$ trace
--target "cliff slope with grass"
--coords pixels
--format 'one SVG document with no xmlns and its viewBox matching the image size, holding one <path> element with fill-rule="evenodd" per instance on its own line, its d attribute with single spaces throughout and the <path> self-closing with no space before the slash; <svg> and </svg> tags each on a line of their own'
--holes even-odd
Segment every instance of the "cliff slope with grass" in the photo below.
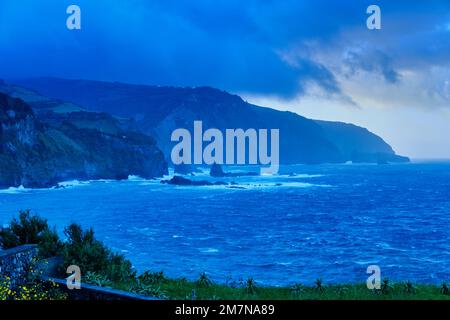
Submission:
<svg viewBox="0 0 450 320">
<path fill-rule="evenodd" d="M 61 181 L 76 179 L 88 180 L 93 179 L 125 179 L 130 175 L 138 175 L 146 178 L 159 177 L 167 172 L 167 164 L 162 153 L 156 146 L 154 139 L 141 133 L 124 130 L 119 121 L 108 115 L 88 112 L 78 109 L 72 109 L 68 112 L 55 112 L 49 109 L 38 116 L 29 105 L 20 99 L 14 98 L 6 94 L 0 93 L 0 188 L 23 186 L 28 187 L 47 187 L 52 186 Z M 49 103 L 48 99 L 43 101 Z"/>
</svg>

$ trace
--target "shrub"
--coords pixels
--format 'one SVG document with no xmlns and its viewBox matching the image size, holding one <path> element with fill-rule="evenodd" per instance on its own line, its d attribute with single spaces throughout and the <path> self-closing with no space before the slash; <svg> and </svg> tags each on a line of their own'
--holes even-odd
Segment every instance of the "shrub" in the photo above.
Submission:
<svg viewBox="0 0 450 320">
<path fill-rule="evenodd" d="M 102 275 L 92 272 L 87 272 L 85 276 L 84 277 L 84 281 L 88 283 L 96 286 L 105 287 L 111 287 L 112 285 L 111 281 L 110 281 L 105 277 L 107 276 Z"/>
<path fill-rule="evenodd" d="M 60 290 L 59 285 L 58 285 L 52 281 L 44 281 L 40 280 L 40 272 L 34 269 L 35 267 L 35 260 L 29 265 L 27 267 L 27 274 L 22 284 L 15 283 L 13 284 L 10 277 L 0 274 L 0 301 L 3 300 L 64 300 L 68 299 L 67 294 Z"/>
<path fill-rule="evenodd" d="M 405 285 L 405 289 L 404 287 L 405 293 L 410 294 L 414 294 L 416 293 L 416 289 L 412 282 L 408 281 L 407 281 Z"/>
<path fill-rule="evenodd" d="M 321 278 L 317 278 L 319 279 L 316 279 L 314 289 L 319 292 L 322 293 L 325 291 L 325 285 L 324 287 L 323 282 Z"/>
<path fill-rule="evenodd" d="M 300 283 L 295 283 L 291 288 L 291 295 L 295 297 L 296 297 L 304 293 L 305 289 L 304 286 Z"/>
<path fill-rule="evenodd" d="M 1 244 L 4 249 L 7 249 L 15 247 L 26 244 L 37 244 L 41 242 L 44 231 L 48 230 L 48 225 L 46 220 L 35 215 L 31 215 L 30 211 L 28 210 L 26 211 L 20 211 L 19 215 L 19 219 L 14 218 L 11 222 L 9 228 L 0 231 L 0 238 Z"/>
<path fill-rule="evenodd" d="M 444 295 L 448 295 L 450 294 L 450 290 L 446 282 L 443 282 L 441 286 L 440 292 L 442 292 L 440 293 Z"/>
<path fill-rule="evenodd" d="M 249 278 L 246 282 L 245 286 L 245 290 L 247 294 L 251 295 L 255 294 L 257 289 L 256 284 L 253 278 Z"/>
<path fill-rule="evenodd" d="M 390 283 L 389 279 L 385 279 L 382 281 L 381 288 L 381 293 L 386 295 L 390 293 L 393 289 L 393 288 L 390 284 Z"/>
<path fill-rule="evenodd" d="M 0 301 L 9 300 L 67 300 L 68 298 L 67 294 L 60 290 L 57 284 L 53 282 L 31 282 L 24 285 L 12 288 L 10 279 L 6 277 L 0 277 Z"/>
<path fill-rule="evenodd" d="M 213 283 L 211 279 L 210 279 L 206 273 L 202 273 L 196 283 L 199 287 L 209 287 L 213 285 Z"/>
<path fill-rule="evenodd" d="M 113 281 L 118 281 L 123 282 L 136 277 L 136 272 L 137 271 L 133 270 L 132 263 L 128 260 L 124 258 L 124 256 L 119 254 L 110 252 L 107 269 L 105 271 L 106 275 Z"/>
<path fill-rule="evenodd" d="M 162 271 L 158 272 L 154 272 L 146 271 L 138 277 L 138 280 L 141 281 L 146 284 L 150 284 L 155 285 L 153 284 L 158 284 L 164 280 L 165 278 L 164 274 Z"/>
<path fill-rule="evenodd" d="M 80 267 L 82 273 L 93 272 L 106 276 L 110 281 L 123 281 L 135 277 L 135 273 L 132 269 L 131 262 L 127 260 L 121 255 L 113 253 L 100 241 L 96 239 L 92 228 L 84 231 L 79 224 L 72 224 L 66 228 L 64 232 L 67 237 L 67 241 L 63 252 L 65 266 L 76 265 Z"/>
<path fill-rule="evenodd" d="M 47 220 L 36 215 L 32 215 L 29 210 L 24 211 L 20 211 L 18 219 L 14 218 L 11 222 L 9 227 L 0 231 L 0 244 L 3 249 L 7 249 L 27 244 L 38 244 L 40 256 L 45 258 L 56 255 L 61 252 L 62 244 L 55 229 L 51 230 L 48 225 Z"/>
<path fill-rule="evenodd" d="M 108 257 L 109 253 L 108 249 L 103 246 L 102 243 L 95 239 L 93 230 L 90 229 L 84 232 L 79 224 L 72 224 L 65 229 L 64 232 L 67 238 L 67 241 L 64 252 L 64 259 L 65 265 L 78 265 L 82 271 L 82 273 L 103 271 L 107 269 L 108 265 Z"/>
<path fill-rule="evenodd" d="M 157 297 L 161 299 L 166 299 L 167 297 L 166 293 L 162 291 L 160 287 L 155 285 L 149 284 L 144 283 L 138 279 L 137 279 L 132 289 L 132 291 L 138 294 L 147 295 Z"/>
<path fill-rule="evenodd" d="M 336 285 L 334 289 L 336 295 L 337 294 L 338 296 L 342 296 L 348 292 L 348 288 L 342 285 Z"/>
<path fill-rule="evenodd" d="M 42 234 L 41 240 L 38 245 L 39 245 L 39 255 L 44 258 L 46 258 L 61 255 L 62 251 L 63 251 L 64 245 L 60 240 L 57 232 L 55 228 L 51 229 L 47 228 Z"/>
</svg>

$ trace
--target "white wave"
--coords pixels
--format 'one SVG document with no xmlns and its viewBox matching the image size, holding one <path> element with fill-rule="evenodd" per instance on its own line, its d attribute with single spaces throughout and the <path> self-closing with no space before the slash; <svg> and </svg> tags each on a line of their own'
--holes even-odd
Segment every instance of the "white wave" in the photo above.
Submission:
<svg viewBox="0 0 450 320">
<path fill-rule="evenodd" d="M 198 250 L 203 253 L 215 253 L 219 252 L 219 250 L 215 248 L 199 248 Z"/>
<path fill-rule="evenodd" d="M 286 183 L 282 183 L 280 187 L 290 187 L 309 188 L 314 187 L 323 188 L 328 188 L 332 187 L 332 185 L 324 184 L 317 184 L 298 182 L 288 182 Z"/>
<path fill-rule="evenodd" d="M 296 178 L 304 178 L 308 179 L 309 178 L 317 178 L 325 176 L 321 174 L 282 174 L 275 177 L 284 178 L 289 178 L 287 179 Z"/>
<path fill-rule="evenodd" d="M 145 181 L 146 179 L 139 177 L 141 176 L 133 175 L 129 175 L 128 177 L 128 181 Z"/>
<path fill-rule="evenodd" d="M 273 190 L 281 188 L 329 188 L 333 185 L 319 184 L 315 184 L 300 182 L 295 182 L 273 183 L 266 183 L 262 182 L 260 183 L 256 182 L 254 183 L 245 183 L 222 185 L 216 185 L 194 186 L 190 185 L 184 186 L 173 186 L 181 189 L 191 189 L 195 190 L 197 189 L 202 190 L 200 189 L 229 190 L 239 191 L 264 189 Z"/>
<path fill-rule="evenodd" d="M 82 181 L 86 184 L 99 182 L 104 183 L 108 183 L 117 182 L 120 180 L 106 179 L 98 179 L 94 180 Z"/>
<path fill-rule="evenodd" d="M 243 187 L 247 189 L 271 188 L 311 188 L 315 187 L 324 188 L 333 187 L 330 185 L 315 184 L 300 182 L 285 182 L 281 183 L 273 183 L 269 184 L 265 183 L 245 184 L 240 184 L 235 186 L 238 187 Z"/>
<path fill-rule="evenodd" d="M 7 189 L 4 189 L 0 190 L 0 193 L 3 194 L 15 194 L 28 192 L 33 190 L 32 189 L 26 188 L 22 185 L 18 187 L 11 187 Z"/>
<path fill-rule="evenodd" d="M 373 265 L 378 263 L 379 262 L 375 262 L 371 260 L 356 260 L 358 261 L 354 261 L 354 263 L 362 266 L 368 266 Z"/>
<path fill-rule="evenodd" d="M 78 180 L 76 179 L 74 180 L 59 182 L 56 187 L 55 187 L 49 189 L 67 188 L 72 187 L 85 186 L 89 185 L 93 183 L 109 183 L 118 182 L 117 180 L 109 179 L 103 179 L 83 180 Z"/>
<path fill-rule="evenodd" d="M 200 177 L 206 176 L 210 176 L 210 169 L 206 167 L 195 167 L 195 169 L 194 171 L 190 173 L 185 175 L 186 176 L 202 176 Z"/>
<path fill-rule="evenodd" d="M 284 266 L 288 266 L 292 265 L 292 262 L 277 262 L 274 264 Z"/>
</svg>

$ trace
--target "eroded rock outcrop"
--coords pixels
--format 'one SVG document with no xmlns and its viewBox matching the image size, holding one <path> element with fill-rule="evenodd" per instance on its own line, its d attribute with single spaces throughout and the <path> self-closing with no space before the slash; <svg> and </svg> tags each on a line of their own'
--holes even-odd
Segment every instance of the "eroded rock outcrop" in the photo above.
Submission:
<svg viewBox="0 0 450 320">
<path fill-rule="evenodd" d="M 70 117 L 82 123 L 90 123 L 90 126 L 82 126 L 63 118 L 55 119 L 49 122 L 37 118 L 30 106 L 21 100 L 0 93 L 0 188 L 21 186 L 28 187 L 47 187 L 52 186 L 61 181 L 75 179 L 83 180 L 98 179 L 125 179 L 130 175 L 138 175 L 145 178 L 160 177 L 168 172 L 163 153 L 157 148 L 154 139 L 141 133 L 124 131 L 119 128 L 114 132 L 109 132 L 97 129 L 93 119 L 94 113 L 80 113 Z"/>
</svg>

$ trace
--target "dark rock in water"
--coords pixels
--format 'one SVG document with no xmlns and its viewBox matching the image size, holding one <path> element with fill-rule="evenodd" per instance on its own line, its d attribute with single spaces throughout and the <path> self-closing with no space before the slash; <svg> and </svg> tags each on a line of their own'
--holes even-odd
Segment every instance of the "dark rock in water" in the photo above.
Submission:
<svg viewBox="0 0 450 320">
<path fill-rule="evenodd" d="M 169 172 L 163 154 L 156 146 L 156 142 L 150 137 L 140 133 L 125 131 L 118 127 L 113 127 L 115 122 L 111 116 L 85 112 L 70 113 L 70 117 L 54 114 L 45 118 L 36 116 L 30 106 L 23 101 L 0 93 L 0 188 L 17 187 L 21 185 L 31 188 L 51 187 L 62 181 L 74 180 L 121 179 L 127 179 L 129 175 L 137 175 L 144 178 L 160 177 Z M 108 130 L 101 127 L 108 120 Z"/>
<path fill-rule="evenodd" d="M 172 185 L 185 185 L 187 186 L 192 185 L 192 180 L 190 180 L 181 176 L 177 176 L 177 175 L 172 178 L 173 179 L 167 180 L 162 180 L 161 183 L 164 183 Z"/>
<path fill-rule="evenodd" d="M 219 164 L 214 163 L 211 168 L 210 172 L 210 176 L 213 177 L 224 177 L 226 176 L 222 168 Z"/>
<path fill-rule="evenodd" d="M 253 172 L 249 172 L 229 173 L 225 173 L 222 169 L 222 167 L 218 164 L 213 164 L 210 171 L 210 176 L 213 177 L 231 177 L 250 176 L 257 176 L 260 174 Z"/>
<path fill-rule="evenodd" d="M 162 180 L 161 183 L 166 184 L 172 185 L 189 186 L 203 186 L 224 185 L 228 185 L 228 183 L 220 181 L 214 182 L 214 183 L 209 181 L 203 180 L 195 181 L 197 180 L 192 180 L 185 178 L 181 176 L 174 176 L 172 179 L 168 180 Z"/>
</svg>

